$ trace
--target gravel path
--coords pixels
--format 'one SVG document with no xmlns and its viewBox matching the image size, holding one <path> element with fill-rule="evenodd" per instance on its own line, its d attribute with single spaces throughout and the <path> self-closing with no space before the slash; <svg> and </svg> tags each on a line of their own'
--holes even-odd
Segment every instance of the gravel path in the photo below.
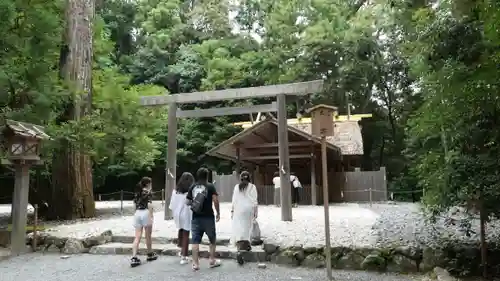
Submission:
<svg viewBox="0 0 500 281">
<path fill-rule="evenodd" d="M 293 222 L 282 222 L 279 208 L 272 206 L 259 206 L 259 223 L 262 235 L 268 242 L 274 242 L 284 245 L 305 245 L 312 246 L 324 244 L 324 219 L 322 207 L 304 206 L 293 209 Z M 330 222 L 332 242 L 336 245 L 350 245 L 367 246 L 376 243 L 376 237 L 371 235 L 371 229 L 380 216 L 362 205 L 354 204 L 341 204 L 330 207 Z M 124 216 L 110 219 L 89 221 L 68 225 L 61 225 L 50 230 L 53 235 L 64 237 L 84 237 L 111 229 L 115 235 L 121 235 L 134 236 L 132 225 L 132 216 Z M 177 232 L 174 222 L 163 220 L 163 211 L 155 213 L 154 235 L 164 237 L 177 237 Z M 221 207 L 221 219 L 217 226 L 217 233 L 219 238 L 231 238 L 230 204 L 224 203 Z"/>
<path fill-rule="evenodd" d="M 76 281 L 119 281 L 123 280 L 134 281 L 154 280 L 175 281 L 285 281 L 293 280 L 314 281 L 326 281 L 325 270 L 312 270 L 300 268 L 290 268 L 268 265 L 268 269 L 258 269 L 256 264 L 249 263 L 243 267 L 237 266 L 235 262 L 226 261 L 221 267 L 214 269 L 206 269 L 206 262 L 202 261 L 202 269 L 198 272 L 192 272 L 189 266 L 180 266 L 176 257 L 162 257 L 158 260 L 132 269 L 128 264 L 128 256 L 108 256 L 86 255 L 71 256 L 67 259 L 62 259 L 57 255 L 29 254 L 0 262 L 0 272 L 2 272 L 1 281 L 24 281 L 29 280 L 52 281 L 65 281 L 69 280 Z M 354 272 L 346 271 L 333 271 L 334 280 L 369 281 L 401 281 L 422 280 L 417 276 L 386 274 L 381 274 L 359 271 Z"/>
<path fill-rule="evenodd" d="M 467 233 L 466 229 L 468 219 L 461 209 L 457 208 L 453 208 L 448 213 L 441 215 L 435 223 L 430 223 L 423 214 L 420 205 L 408 203 L 399 203 L 397 204 L 381 204 L 373 205 L 372 210 L 379 214 L 379 218 L 373 226 L 372 235 L 377 237 L 377 244 L 382 245 L 433 245 L 443 240 L 448 241 L 477 242 L 480 240 L 479 233 L 479 219 L 471 219 L 470 228 L 471 232 Z M 500 241 L 500 220 L 494 220 L 487 225 L 487 241 Z"/>
<path fill-rule="evenodd" d="M 477 231 L 467 237 L 460 227 L 460 219 L 465 217 L 456 209 L 450 212 L 433 224 L 427 222 L 418 204 L 406 203 L 398 203 L 362 204 L 346 203 L 330 205 L 330 214 L 331 244 L 338 246 L 367 246 L 410 245 L 439 243 L 439 238 L 466 241 L 479 241 L 479 228 L 477 220 L 472 222 L 472 230 Z M 323 206 L 302 206 L 293 209 L 293 222 L 281 222 L 280 208 L 272 206 L 259 206 L 259 220 L 262 236 L 269 242 L 273 242 L 285 245 L 300 245 L 311 246 L 324 245 L 324 219 Z M 112 230 L 115 235 L 133 236 L 134 232 L 131 225 L 134 209 L 131 201 L 124 202 L 124 215 L 121 217 L 119 200 L 108 202 L 97 202 L 98 218 L 84 220 L 47 223 L 52 234 L 61 237 L 72 237 L 79 238 L 100 233 L 106 230 Z M 177 233 L 173 221 L 163 221 L 163 208 L 160 201 L 155 201 L 154 206 L 158 211 L 155 215 L 155 222 L 154 235 L 161 237 L 176 237 Z M 231 232 L 230 204 L 224 202 L 221 206 L 221 220 L 217 225 L 218 238 L 230 238 Z M 500 221 L 494 221 L 488 225 L 487 233 L 489 241 L 500 241 Z M 455 226 L 448 223 L 455 220 Z"/>
<path fill-rule="evenodd" d="M 96 201 L 96 217 L 89 219 L 81 219 L 70 221 L 52 221 L 44 223 L 47 226 L 53 226 L 74 224 L 91 221 L 105 220 L 122 216 L 122 209 L 120 201 Z M 7 204 L 0 204 L 0 226 L 10 223 L 11 205 Z M 134 214 L 135 209 L 134 205 L 132 201 L 123 201 L 123 216 L 130 216 Z M 153 202 L 155 209 L 159 210 L 164 208 L 161 201 L 155 201 Z M 27 209 L 28 209 L 28 215 L 32 217 L 33 209 L 30 204 Z"/>
<path fill-rule="evenodd" d="M 98 216 L 112 215 L 116 215 L 120 213 L 121 207 L 121 201 L 98 201 L 94 204 L 96 204 L 96 209 Z M 10 216 L 11 211 L 11 204 L 0 204 L 0 217 Z M 132 213 L 134 206 L 132 201 L 123 201 L 123 205 L 125 212 Z M 29 214 L 33 214 L 33 208 L 30 204 L 27 208 Z M 155 206 L 161 206 L 161 201 L 155 201 Z"/>
</svg>

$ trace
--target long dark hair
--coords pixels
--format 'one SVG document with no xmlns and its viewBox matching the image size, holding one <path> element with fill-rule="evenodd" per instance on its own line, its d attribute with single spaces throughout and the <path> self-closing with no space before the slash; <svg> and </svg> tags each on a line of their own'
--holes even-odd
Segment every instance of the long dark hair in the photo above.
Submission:
<svg viewBox="0 0 500 281">
<path fill-rule="evenodd" d="M 142 190 L 152 183 L 152 179 L 149 177 L 144 177 L 138 182 L 137 187 L 137 192 L 140 193 L 142 192 Z"/>
<path fill-rule="evenodd" d="M 188 172 L 184 172 L 177 183 L 176 189 L 177 193 L 183 194 L 187 193 L 189 189 L 193 184 L 195 180 L 192 174 Z"/>
<path fill-rule="evenodd" d="M 251 180 L 250 173 L 247 171 L 243 171 L 240 175 L 240 180 L 239 189 L 240 191 L 244 191 L 247 187 Z"/>
</svg>

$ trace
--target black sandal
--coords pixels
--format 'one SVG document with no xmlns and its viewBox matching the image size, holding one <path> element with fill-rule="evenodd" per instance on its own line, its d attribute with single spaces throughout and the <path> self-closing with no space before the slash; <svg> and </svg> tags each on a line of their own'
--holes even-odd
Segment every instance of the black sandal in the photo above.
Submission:
<svg viewBox="0 0 500 281">
<path fill-rule="evenodd" d="M 136 267 L 140 265 L 141 264 L 141 260 L 138 258 L 134 256 L 134 257 L 131 258 L 131 264 L 130 262 L 131 267 Z"/>
<path fill-rule="evenodd" d="M 242 252 L 240 251 L 238 251 L 237 254 L 236 259 L 239 265 L 243 265 L 245 263 Z"/>
<path fill-rule="evenodd" d="M 152 253 L 148 253 L 147 256 L 147 261 L 154 261 L 158 259 L 158 255 L 154 252 L 150 252 Z"/>
</svg>

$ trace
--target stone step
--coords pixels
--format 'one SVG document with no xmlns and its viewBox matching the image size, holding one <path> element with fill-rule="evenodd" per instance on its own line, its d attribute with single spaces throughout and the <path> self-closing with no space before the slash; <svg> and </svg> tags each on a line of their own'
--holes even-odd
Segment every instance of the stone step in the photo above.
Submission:
<svg viewBox="0 0 500 281">
<path fill-rule="evenodd" d="M 103 255 L 132 255 L 132 243 L 123 243 L 113 242 L 106 244 L 92 247 L 89 252 L 90 254 Z M 179 249 L 175 244 L 162 244 L 153 243 L 152 248 L 157 254 L 169 256 L 177 256 Z M 266 253 L 259 247 L 255 247 L 251 252 L 243 252 L 245 261 L 252 262 L 266 262 Z M 236 250 L 234 247 L 222 246 L 218 246 L 216 250 L 216 257 L 222 259 L 236 259 Z M 209 245 L 200 245 L 200 258 L 209 258 Z M 144 244 L 140 244 L 138 254 L 143 255 L 147 255 L 147 250 Z M 189 255 L 191 255 L 191 250 L 189 250 Z"/>
<path fill-rule="evenodd" d="M 154 237 L 153 235 L 152 240 L 153 244 L 176 244 L 178 239 L 177 238 L 161 237 Z M 113 235 L 112 238 L 112 242 L 129 244 L 133 243 L 134 240 L 134 236 L 127 236 Z M 230 241 L 230 239 L 226 238 L 220 238 L 222 239 L 217 239 L 216 244 L 219 245 L 224 246 L 229 245 Z M 209 245 L 209 243 L 208 239 L 203 239 L 202 242 L 203 245 Z"/>
</svg>

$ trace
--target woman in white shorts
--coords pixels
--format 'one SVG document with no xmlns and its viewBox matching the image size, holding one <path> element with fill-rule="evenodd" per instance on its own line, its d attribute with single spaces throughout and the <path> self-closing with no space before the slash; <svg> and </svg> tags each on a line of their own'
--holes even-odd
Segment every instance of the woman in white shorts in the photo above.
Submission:
<svg viewBox="0 0 500 281">
<path fill-rule="evenodd" d="M 133 220 L 133 225 L 135 229 L 135 237 L 132 250 L 131 266 L 134 267 L 141 264 L 141 260 L 137 256 L 137 255 L 139 245 L 144 229 L 146 241 L 146 245 L 148 252 L 147 257 L 147 261 L 153 261 L 158 258 L 157 254 L 152 251 L 152 233 L 153 217 L 152 194 L 152 179 L 144 176 L 138 184 L 138 192 L 135 194 L 134 201 L 136 209 Z"/>
</svg>

